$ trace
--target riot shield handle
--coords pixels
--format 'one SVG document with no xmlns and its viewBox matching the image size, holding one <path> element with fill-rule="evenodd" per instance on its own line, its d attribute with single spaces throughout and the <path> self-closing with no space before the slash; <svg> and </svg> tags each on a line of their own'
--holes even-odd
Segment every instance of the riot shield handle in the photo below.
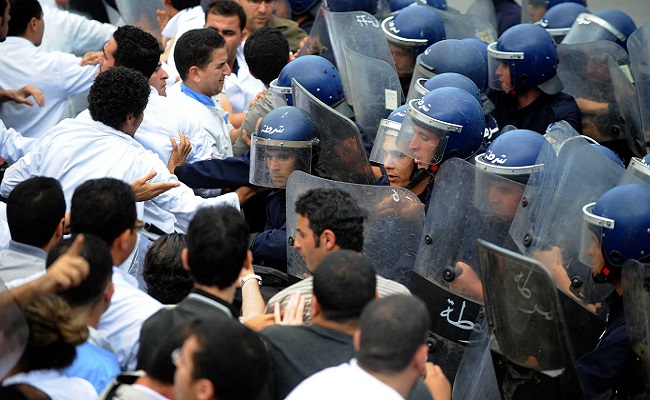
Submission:
<svg viewBox="0 0 650 400">
<path fill-rule="evenodd" d="M 452 282 L 458 277 L 462 274 L 463 270 L 458 267 L 448 266 L 443 269 L 443 277 L 444 281 L 451 283 Z"/>
</svg>

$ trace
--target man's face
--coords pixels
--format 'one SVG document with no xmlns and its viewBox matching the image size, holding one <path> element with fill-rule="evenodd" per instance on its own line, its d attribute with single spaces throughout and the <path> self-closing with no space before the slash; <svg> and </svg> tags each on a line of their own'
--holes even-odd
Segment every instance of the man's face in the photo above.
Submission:
<svg viewBox="0 0 650 400">
<path fill-rule="evenodd" d="M 286 187 L 289 176 L 295 170 L 297 158 L 295 151 L 282 149 L 266 149 L 266 162 L 268 167 L 271 180 L 275 187 L 282 188 Z"/>
<path fill-rule="evenodd" d="M 203 94 L 209 96 L 214 96 L 222 92 L 224 83 L 225 76 L 230 75 L 231 70 L 227 62 L 227 56 L 226 47 L 216 49 L 212 51 L 212 60 L 202 69 L 198 68 L 198 76 L 199 80 L 197 84 L 198 91 Z"/>
<path fill-rule="evenodd" d="M 169 77 L 166 71 L 162 68 L 162 64 L 163 63 L 159 62 L 157 68 L 149 79 L 149 85 L 153 87 L 157 90 L 158 94 L 162 96 L 166 96 L 166 81 Z"/>
<path fill-rule="evenodd" d="M 435 154 L 440 141 L 440 137 L 432 132 L 417 125 L 413 125 L 414 135 L 409 144 L 409 148 L 416 164 L 417 164 L 419 169 L 428 168 Z"/>
<path fill-rule="evenodd" d="M 505 92 L 509 92 L 513 89 L 510 68 L 505 63 L 501 62 L 497 68 L 496 73 L 500 81 L 501 85 L 501 89 Z"/>
<path fill-rule="evenodd" d="M 212 13 L 207 14 L 205 28 L 209 28 L 210 27 L 216 29 L 224 38 L 226 42 L 226 47 L 229 64 L 233 64 L 236 58 L 237 50 L 242 41 L 242 32 L 239 23 L 239 18 L 237 15 L 225 16 Z"/>
<path fill-rule="evenodd" d="M 383 151 L 386 153 L 386 157 L 384 161 L 384 165 L 388 178 L 390 186 L 406 187 L 410 182 L 410 177 L 414 167 L 414 160 L 400 151 L 396 145 L 396 137 L 387 135 L 382 146 Z"/>
<path fill-rule="evenodd" d="M 592 233 L 592 244 L 588 249 L 588 253 L 592 260 L 592 272 L 594 276 L 598 275 L 601 272 L 605 265 L 604 256 L 603 258 L 601 247 L 601 243 L 598 236 L 594 233 Z"/>
<path fill-rule="evenodd" d="M 306 264 L 308 269 L 313 272 L 318 264 L 326 254 L 325 246 L 321 246 L 320 238 L 315 238 L 314 233 L 310 227 L 308 218 L 298 214 L 297 217 L 297 228 L 296 237 L 294 241 L 294 248 L 298 250 L 302 259 Z"/>
<path fill-rule="evenodd" d="M 105 45 L 103 48 L 103 53 L 99 60 L 100 68 L 100 72 L 104 72 L 115 66 L 115 60 L 113 56 L 117 48 L 117 44 L 114 38 L 111 38 Z"/>
<path fill-rule="evenodd" d="M 195 353 L 199 350 L 199 345 L 195 336 L 189 336 L 184 342 L 180 352 L 173 360 L 176 367 L 174 378 L 174 396 L 176 400 L 193 400 L 197 398 L 196 393 L 196 386 L 197 382 L 192 376 L 194 368 L 193 361 Z"/>
<path fill-rule="evenodd" d="M 412 50 L 399 46 L 389 44 L 390 49 L 391 53 L 399 78 L 406 79 L 412 77 L 415 65 L 416 59 Z"/>
<path fill-rule="evenodd" d="M 7 0 L 7 4 L 5 9 L 4 14 L 0 19 L 0 42 L 4 41 L 6 38 L 8 31 L 8 25 L 10 18 L 10 5 L 9 0 Z"/>
<path fill-rule="evenodd" d="M 530 5 L 528 10 L 528 14 L 530 19 L 530 23 L 534 23 L 540 21 L 547 10 L 545 6 L 539 5 Z"/>
<path fill-rule="evenodd" d="M 239 4 L 243 7 L 247 16 L 247 23 L 246 27 L 251 33 L 267 25 L 272 13 L 274 5 L 274 0 L 238 0 Z"/>
<path fill-rule="evenodd" d="M 511 221 L 513 218 L 516 212 L 524 190 L 524 186 L 513 182 L 509 182 L 501 180 L 492 180 L 490 183 L 488 195 L 488 201 L 493 213 L 500 219 L 504 221 Z"/>
</svg>

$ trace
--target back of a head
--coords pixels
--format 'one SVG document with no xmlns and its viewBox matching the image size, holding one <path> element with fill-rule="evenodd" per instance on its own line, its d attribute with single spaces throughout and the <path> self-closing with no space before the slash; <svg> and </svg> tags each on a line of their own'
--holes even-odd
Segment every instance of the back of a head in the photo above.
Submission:
<svg viewBox="0 0 650 400">
<path fill-rule="evenodd" d="M 191 30 L 183 34 L 177 41 L 174 53 L 174 60 L 181 79 L 184 81 L 187 79 L 190 68 L 193 66 L 203 69 L 211 62 L 214 50 L 225 47 L 225 40 L 216 30 L 208 28 Z"/>
<path fill-rule="evenodd" d="M 85 234 L 80 256 L 81 255 L 89 264 L 89 273 L 85 279 L 78 285 L 60 293 L 60 295 L 73 309 L 78 307 L 89 306 L 94 306 L 99 300 L 104 293 L 111 279 L 113 263 L 108 245 L 101 239 L 91 234 Z M 49 268 L 56 260 L 68 250 L 74 241 L 74 237 L 61 241 L 51 248 L 46 261 L 46 267 Z"/>
<path fill-rule="evenodd" d="M 7 36 L 20 36 L 26 33 L 28 25 L 32 18 L 42 19 L 42 8 L 38 0 L 9 0 L 10 6 L 10 14 L 9 27 Z"/>
<path fill-rule="evenodd" d="M 314 273 L 313 284 L 313 292 L 321 307 L 323 316 L 328 320 L 342 322 L 359 318 L 363 309 L 376 296 L 376 273 L 369 259 L 363 254 L 348 250 L 342 250 L 326 255 L 318 265 Z"/>
<path fill-rule="evenodd" d="M 247 257 L 249 234 L 249 228 L 241 213 L 234 208 L 226 206 L 222 207 L 209 207 L 198 210 L 190 223 L 187 234 L 188 263 L 190 271 L 196 283 L 208 286 L 215 286 L 221 289 L 227 288 L 236 281 Z"/>
<path fill-rule="evenodd" d="M 126 230 L 134 227 L 137 218 L 135 193 L 127 183 L 111 178 L 103 178 L 95 180 L 90 180 L 77 187 L 73 195 L 71 203 L 70 227 L 72 233 L 89 233 L 97 236 L 110 246 L 119 235 Z"/>
<path fill-rule="evenodd" d="M 85 324 L 74 321 L 72 310 L 66 302 L 58 296 L 51 295 L 38 297 L 28 306 L 23 310 L 29 329 L 29 339 L 22 357 L 19 362 L 20 372 L 28 372 L 37 370 L 62 369 L 72 364 L 76 356 L 76 346 L 86 341 L 88 334 L 88 330 Z"/>
<path fill-rule="evenodd" d="M 187 296 L 193 286 L 193 280 L 191 274 L 183 265 L 181 255 L 182 251 L 186 246 L 186 242 L 185 235 L 177 233 L 167 235 L 163 235 L 151 244 L 144 258 L 144 263 L 143 278 L 147 286 L 147 292 L 153 297 L 164 304 L 175 304 L 179 302 Z"/>
<path fill-rule="evenodd" d="M 361 252 L 363 248 L 363 222 L 365 217 L 364 213 L 349 193 L 338 189 L 330 189 L 319 188 L 310 190 L 298 198 L 295 205 L 295 212 L 308 219 L 310 227 L 316 237 L 319 237 L 322 232 L 327 229 L 332 230 L 336 237 L 336 244 L 341 248 Z"/>
<path fill-rule="evenodd" d="M 119 27 L 114 33 L 113 37 L 117 43 L 117 47 L 113 56 L 115 60 L 115 66 L 122 66 L 136 70 L 142 73 L 145 77 L 149 78 L 157 68 L 161 51 L 157 40 L 149 33 L 137 27 L 129 25 Z"/>
<path fill-rule="evenodd" d="M 66 205 L 63 191 L 59 182 L 53 178 L 43 177 L 35 177 L 24 181 L 17 185 L 9 195 L 7 201 L 7 220 L 12 240 L 21 243 L 41 248 L 48 244 L 65 215 Z"/>
<path fill-rule="evenodd" d="M 37 388 L 33 386 L 23 383 L 19 383 L 0 387 L 0 397 L 4 400 L 51 400 L 51 397 L 44 392 Z"/>
<path fill-rule="evenodd" d="M 270 372 L 270 361 L 265 346 L 257 334 L 236 320 L 222 318 L 217 321 L 208 319 L 201 321 L 193 328 L 191 333 L 198 341 L 199 349 L 194 355 L 193 361 L 194 369 L 192 379 L 207 379 L 211 381 L 214 388 L 214 398 L 222 400 L 244 400 L 255 399 L 265 386 Z"/>
<path fill-rule="evenodd" d="M 120 131 L 124 125 L 129 114 L 138 117 L 143 113 L 147 105 L 150 92 L 148 78 L 138 71 L 123 67 L 114 67 L 98 75 L 93 84 L 88 95 L 89 109 L 92 119 Z"/>
<path fill-rule="evenodd" d="M 259 79 L 267 86 L 275 79 L 277 78 L 282 70 L 288 63 L 290 50 L 288 41 L 278 28 L 268 27 L 263 27 L 252 33 L 246 40 L 244 47 L 244 56 L 247 64 L 252 75 Z"/>
<path fill-rule="evenodd" d="M 360 346 L 357 353 L 357 359 L 360 366 L 371 371 L 382 373 L 396 373 L 402 371 L 409 363 L 420 346 L 426 343 L 431 319 L 426 305 L 418 298 L 405 295 L 393 295 L 373 301 L 364 309 L 359 322 L 360 332 Z"/>
<path fill-rule="evenodd" d="M 197 6 L 199 6 L 201 2 L 200 0 L 170 0 L 172 5 L 176 10 L 181 11 L 185 9 L 190 8 Z"/>
</svg>

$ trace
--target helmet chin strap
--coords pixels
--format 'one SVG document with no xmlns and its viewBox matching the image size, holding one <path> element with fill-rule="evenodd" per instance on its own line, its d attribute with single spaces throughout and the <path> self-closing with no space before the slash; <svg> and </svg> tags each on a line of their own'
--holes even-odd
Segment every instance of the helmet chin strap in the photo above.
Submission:
<svg viewBox="0 0 650 400">
<path fill-rule="evenodd" d="M 410 190 L 417 186 L 420 183 L 425 179 L 431 176 L 431 175 L 428 171 L 428 167 L 425 171 L 425 169 L 416 169 L 411 176 L 411 179 L 409 183 L 406 187 L 406 189 Z"/>
<path fill-rule="evenodd" d="M 612 269 L 605 265 L 599 273 L 595 275 L 591 274 L 593 279 L 596 284 L 602 284 L 609 283 L 609 278 L 612 273 Z"/>
</svg>

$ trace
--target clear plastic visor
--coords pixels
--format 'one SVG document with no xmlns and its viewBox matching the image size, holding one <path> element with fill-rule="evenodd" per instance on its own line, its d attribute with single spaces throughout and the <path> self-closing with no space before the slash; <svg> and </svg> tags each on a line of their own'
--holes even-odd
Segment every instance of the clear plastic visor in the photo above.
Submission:
<svg viewBox="0 0 650 400">
<path fill-rule="evenodd" d="M 486 153 L 475 156 L 475 164 L 478 169 L 511 178 L 512 180 L 522 176 L 529 175 L 535 172 L 543 170 L 544 164 L 540 164 L 521 166 L 507 166 L 503 165 L 506 161 L 505 155 L 500 155 L 495 153 L 490 149 Z"/>
<path fill-rule="evenodd" d="M 582 263 L 594 269 L 604 266 L 604 258 L 601 249 L 602 238 L 607 234 L 607 231 L 613 229 L 615 224 L 614 220 L 593 214 L 593 208 L 596 202 L 585 205 L 583 208 L 583 219 L 579 258 Z"/>
<path fill-rule="evenodd" d="M 504 52 L 496 49 L 496 42 L 489 45 L 487 49 L 488 53 L 488 73 L 489 85 L 492 89 L 509 92 L 515 89 L 515 83 L 513 77 L 516 77 L 515 61 L 524 59 L 524 52 Z"/>
<path fill-rule="evenodd" d="M 442 161 L 448 139 L 450 134 L 459 134 L 462 130 L 462 126 L 448 123 L 430 117 L 419 111 L 415 106 L 419 100 L 415 99 L 410 101 L 406 116 L 401 128 L 396 142 L 399 149 L 410 157 L 414 159 L 417 164 L 437 165 Z"/>
<path fill-rule="evenodd" d="M 639 178 L 648 184 L 650 184 L 650 167 L 646 164 L 639 158 L 633 157 L 630 162 L 628 169 L 634 176 Z"/>
<path fill-rule="evenodd" d="M 573 44 L 594 42 L 600 40 L 606 40 L 615 42 L 618 40 L 622 42 L 626 41 L 626 37 L 612 25 L 603 19 L 591 14 L 584 13 L 579 15 L 562 42 L 564 44 Z"/>
<path fill-rule="evenodd" d="M 396 141 L 402 124 L 394 121 L 383 119 L 380 122 L 377 134 L 369 159 L 372 162 L 383 164 L 390 152 L 396 151 L 403 155 L 403 153 L 396 147 Z"/>
<path fill-rule="evenodd" d="M 277 78 L 270 83 L 270 90 L 272 97 L 272 102 L 274 106 L 274 109 L 276 109 L 284 106 L 293 105 L 292 96 L 292 91 L 291 87 L 283 87 L 277 85 Z"/>
<path fill-rule="evenodd" d="M 512 221 L 518 208 L 526 186 L 523 184 L 483 169 L 478 166 L 474 176 L 474 206 L 485 213 L 491 215 L 500 220 L 508 223 Z"/>
<path fill-rule="evenodd" d="M 417 98 L 421 98 L 422 96 L 418 97 L 419 95 L 415 88 L 416 82 L 421 79 L 426 80 L 436 75 L 435 73 L 422 64 L 421 59 L 422 53 L 417 58 L 417 59 L 412 78 L 410 83 L 409 90 L 407 97 L 407 102 L 413 99 Z"/>
<path fill-rule="evenodd" d="M 251 162 L 249 176 L 249 182 L 254 185 L 270 188 L 284 189 L 291 173 L 295 170 L 299 170 L 308 173 L 311 171 L 312 147 L 312 142 L 308 141 L 285 141 L 260 138 L 253 134 L 252 138 L 250 158 Z"/>
<path fill-rule="evenodd" d="M 546 28 L 546 30 L 552 37 L 556 45 L 562 43 L 562 42 L 570 30 L 569 26 L 566 28 Z"/>
<path fill-rule="evenodd" d="M 425 82 L 429 79 L 427 78 L 418 78 L 415 82 L 414 86 L 413 87 L 409 92 L 409 98 L 407 98 L 407 102 L 413 99 L 420 99 L 426 95 L 430 91 L 424 87 Z M 410 96 L 414 96 L 411 99 Z"/>
</svg>

